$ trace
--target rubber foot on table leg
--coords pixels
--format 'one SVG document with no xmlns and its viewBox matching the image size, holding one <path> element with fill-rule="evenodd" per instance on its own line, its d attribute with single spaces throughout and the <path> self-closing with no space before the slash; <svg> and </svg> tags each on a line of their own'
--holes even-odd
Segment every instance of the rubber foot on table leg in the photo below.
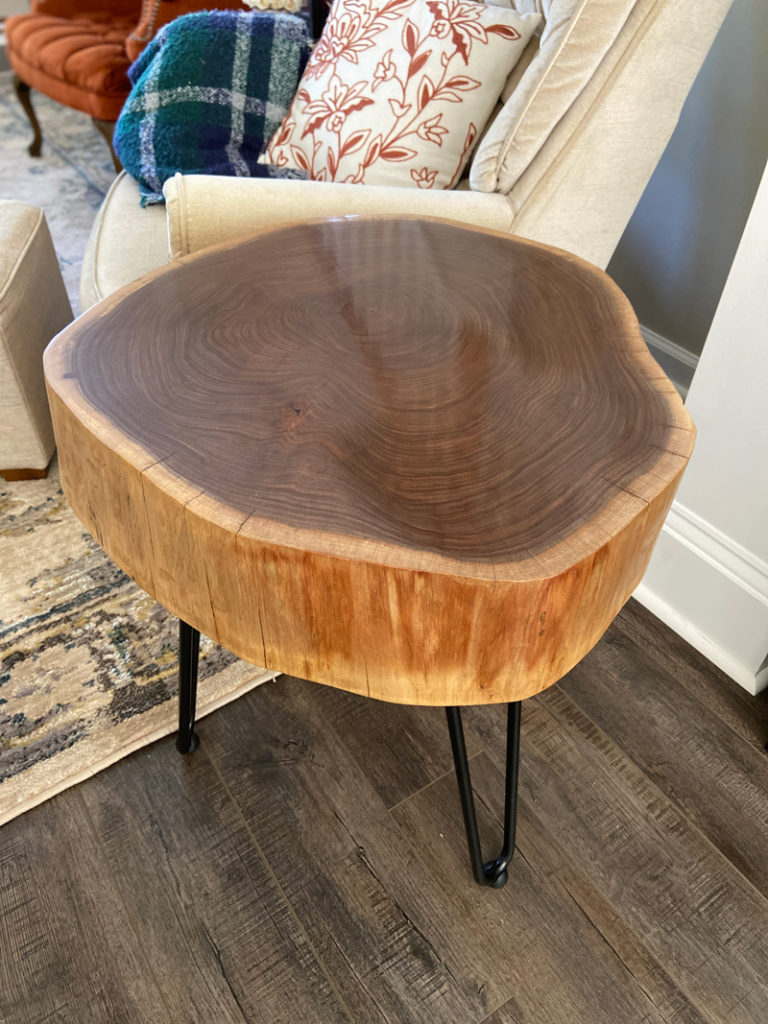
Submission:
<svg viewBox="0 0 768 1024">
<path fill-rule="evenodd" d="M 180 737 L 176 741 L 176 746 L 178 751 L 183 754 L 191 754 L 196 750 L 199 744 L 199 736 L 193 731 L 190 737 L 188 746 L 185 748 Z"/>
<path fill-rule="evenodd" d="M 506 868 L 499 871 L 496 861 L 487 863 L 484 867 L 484 871 L 489 887 L 496 889 L 500 889 L 506 885 L 508 881 L 508 873 Z"/>
</svg>

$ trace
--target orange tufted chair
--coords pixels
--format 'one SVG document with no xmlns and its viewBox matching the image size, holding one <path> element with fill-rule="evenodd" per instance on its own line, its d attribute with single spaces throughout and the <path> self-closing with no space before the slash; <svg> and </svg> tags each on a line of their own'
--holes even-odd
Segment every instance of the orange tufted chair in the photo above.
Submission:
<svg viewBox="0 0 768 1024">
<path fill-rule="evenodd" d="M 30 156 L 40 156 L 42 133 L 31 102 L 30 89 L 35 89 L 60 103 L 90 115 L 110 146 L 115 123 L 130 89 L 127 69 L 162 25 L 183 14 L 212 8 L 227 9 L 246 9 L 239 0 L 97 0 L 31 0 L 30 13 L 9 17 L 5 23 L 7 53 L 13 70 L 16 91 L 32 126 L 34 136 L 29 148 Z M 120 168 L 113 151 L 115 166 Z"/>
</svg>

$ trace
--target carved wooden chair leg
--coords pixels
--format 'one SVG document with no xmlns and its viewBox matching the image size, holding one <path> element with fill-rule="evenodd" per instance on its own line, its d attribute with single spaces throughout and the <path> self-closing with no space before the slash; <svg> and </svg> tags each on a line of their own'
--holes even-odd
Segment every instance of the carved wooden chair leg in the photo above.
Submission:
<svg viewBox="0 0 768 1024">
<path fill-rule="evenodd" d="M 178 751 L 185 754 L 192 753 L 197 747 L 199 742 L 197 734 L 194 732 L 200 632 L 179 619 L 179 726 L 176 744 Z"/>
<path fill-rule="evenodd" d="M 92 122 L 108 144 L 110 151 L 114 167 L 116 172 L 120 173 L 123 168 L 114 150 L 113 143 L 113 139 L 116 122 L 105 121 L 92 117 Z"/>
<path fill-rule="evenodd" d="M 446 711 L 456 774 L 465 826 L 471 864 L 475 878 L 479 885 L 501 888 L 508 882 L 507 868 L 514 854 L 516 822 L 521 712 L 521 701 L 508 704 L 507 723 L 507 746 L 506 757 L 504 834 L 501 852 L 495 860 L 484 863 L 481 850 L 460 708 L 447 706 Z"/>
<path fill-rule="evenodd" d="M 39 157 L 41 153 L 42 141 L 42 132 L 35 112 L 31 100 L 31 88 L 18 75 L 14 74 L 13 78 L 13 82 L 16 94 L 27 116 L 33 130 L 33 139 L 28 148 L 30 156 L 35 157 Z"/>
</svg>

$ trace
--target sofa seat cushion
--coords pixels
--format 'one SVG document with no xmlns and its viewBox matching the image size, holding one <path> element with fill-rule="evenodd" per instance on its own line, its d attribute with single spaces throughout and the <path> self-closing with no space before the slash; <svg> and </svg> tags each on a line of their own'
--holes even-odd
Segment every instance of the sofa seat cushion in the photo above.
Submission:
<svg viewBox="0 0 768 1024">
<path fill-rule="evenodd" d="M 88 12 L 73 18 L 61 18 L 38 14 L 24 14 L 8 18 L 5 28 L 9 55 L 13 69 L 26 84 L 63 104 L 105 121 L 116 121 L 131 86 L 126 73 L 130 62 L 125 51 L 125 39 L 135 26 L 135 18 L 116 18 L 106 13 Z"/>
</svg>

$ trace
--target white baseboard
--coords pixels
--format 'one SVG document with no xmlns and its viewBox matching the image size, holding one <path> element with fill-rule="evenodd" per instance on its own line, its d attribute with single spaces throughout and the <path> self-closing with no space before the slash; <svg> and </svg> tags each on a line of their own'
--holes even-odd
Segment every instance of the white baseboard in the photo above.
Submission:
<svg viewBox="0 0 768 1024">
<path fill-rule="evenodd" d="M 642 582 L 633 593 L 634 598 L 728 676 L 754 696 L 768 687 L 768 665 L 759 671 L 755 672 L 706 634 L 700 632 L 690 620 L 662 600 L 656 593 Z"/>
<path fill-rule="evenodd" d="M 676 386 L 682 397 L 685 398 L 698 362 L 699 357 L 676 343 L 641 324 L 641 333 L 652 354 Z"/>
<path fill-rule="evenodd" d="M 751 594 L 768 609 L 768 564 L 688 508 L 676 501 L 671 508 L 664 525 L 664 529 L 718 571 Z"/>
<path fill-rule="evenodd" d="M 729 676 L 754 695 L 768 685 L 768 564 L 684 506 L 674 502 L 646 574 L 633 596 Z"/>
</svg>

